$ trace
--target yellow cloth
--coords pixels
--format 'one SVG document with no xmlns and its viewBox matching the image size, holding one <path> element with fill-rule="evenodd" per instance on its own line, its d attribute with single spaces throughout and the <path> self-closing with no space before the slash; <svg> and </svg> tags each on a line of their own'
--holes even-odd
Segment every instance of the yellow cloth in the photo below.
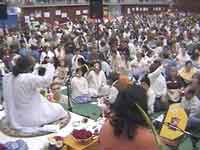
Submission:
<svg viewBox="0 0 200 150">
<path fill-rule="evenodd" d="M 186 67 L 184 67 L 180 69 L 179 72 L 180 78 L 181 76 L 184 80 L 189 81 L 191 81 L 193 76 L 197 71 L 195 68 L 192 68 L 191 71 L 187 72 L 185 68 Z"/>
</svg>

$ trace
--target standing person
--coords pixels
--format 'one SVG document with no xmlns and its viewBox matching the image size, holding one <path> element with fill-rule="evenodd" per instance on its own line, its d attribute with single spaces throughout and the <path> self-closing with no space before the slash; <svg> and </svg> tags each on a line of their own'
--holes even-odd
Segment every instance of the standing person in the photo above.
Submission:
<svg viewBox="0 0 200 150">
<path fill-rule="evenodd" d="M 151 65 L 149 71 L 150 69 L 149 75 L 148 73 L 148 77 L 150 80 L 151 87 L 154 92 L 156 96 L 155 109 L 155 111 L 161 111 L 167 109 L 166 100 L 165 102 L 165 97 L 167 93 L 167 86 L 165 78 L 162 73 L 163 69 L 163 66 L 159 60 L 155 60 L 153 64 Z"/>
<path fill-rule="evenodd" d="M 63 109 L 61 105 L 54 103 L 50 102 L 40 95 L 39 88 L 44 88 L 48 87 L 53 79 L 54 72 L 55 70 L 52 64 L 48 63 L 46 67 L 46 72 L 44 76 L 34 75 L 36 74 L 31 73 L 34 66 L 34 62 L 33 58 L 29 56 L 24 57 L 20 56 L 17 60 L 12 72 L 6 75 L 3 79 L 3 94 L 5 102 L 6 119 L 10 127 L 17 130 L 24 131 L 36 132 L 41 126 L 58 120 L 62 118 L 67 117 L 67 112 Z"/>
<path fill-rule="evenodd" d="M 111 117 L 106 120 L 101 130 L 100 137 L 100 148 L 107 150 L 158 150 L 153 134 L 149 130 L 147 126 L 148 126 L 142 114 L 137 106 L 138 104 L 146 113 L 147 111 L 147 97 L 146 92 L 142 87 L 137 85 L 133 85 L 133 86 L 126 89 L 122 91 L 120 91 L 115 102 L 111 107 Z"/>
<path fill-rule="evenodd" d="M 154 106 L 156 98 L 156 96 L 154 92 L 151 88 L 150 80 L 149 79 L 147 75 L 146 75 L 139 81 L 141 82 L 141 86 L 147 91 L 148 101 L 148 113 L 150 114 L 154 113 Z"/>
</svg>

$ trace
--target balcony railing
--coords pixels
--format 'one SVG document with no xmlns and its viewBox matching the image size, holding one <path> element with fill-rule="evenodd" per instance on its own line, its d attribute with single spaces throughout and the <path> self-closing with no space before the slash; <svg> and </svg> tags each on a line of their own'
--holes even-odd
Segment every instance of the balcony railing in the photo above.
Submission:
<svg viewBox="0 0 200 150">
<path fill-rule="evenodd" d="M 10 5 L 14 5 L 29 6 L 36 5 L 34 6 L 41 5 L 63 5 L 61 4 L 70 5 L 87 5 L 89 4 L 89 0 L 8 0 L 8 2 Z M 142 4 L 146 5 L 151 4 L 168 4 L 168 0 L 104 0 L 103 2 L 104 4 L 113 5 L 133 4 Z"/>
</svg>

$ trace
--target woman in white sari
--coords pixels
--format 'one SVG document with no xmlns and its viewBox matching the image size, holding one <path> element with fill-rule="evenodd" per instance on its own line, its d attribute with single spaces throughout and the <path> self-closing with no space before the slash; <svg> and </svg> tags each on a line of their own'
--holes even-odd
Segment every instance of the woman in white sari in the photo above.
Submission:
<svg viewBox="0 0 200 150">
<path fill-rule="evenodd" d="M 13 68 L 13 72 L 6 75 L 3 79 L 3 94 L 5 102 L 6 120 L 9 126 L 14 129 L 19 130 L 23 132 L 37 132 L 40 127 L 44 125 L 58 120 L 62 118 L 67 117 L 67 112 L 63 109 L 61 105 L 54 103 L 50 102 L 40 95 L 39 88 L 48 87 L 52 81 L 55 70 L 53 64 L 46 64 L 46 72 L 44 76 L 34 75 L 36 74 L 31 73 L 32 68 L 34 63 L 33 58 L 28 56 L 29 57 L 21 57 L 16 61 L 16 65 Z"/>
<path fill-rule="evenodd" d="M 92 70 L 89 72 L 87 77 L 89 89 L 91 93 L 91 95 L 95 95 L 96 93 L 96 96 L 100 96 L 107 95 L 106 93 L 109 91 L 107 91 L 108 89 L 107 80 L 104 72 L 102 71 L 100 61 L 99 63 L 98 61 L 94 63 L 94 70 Z"/>
</svg>

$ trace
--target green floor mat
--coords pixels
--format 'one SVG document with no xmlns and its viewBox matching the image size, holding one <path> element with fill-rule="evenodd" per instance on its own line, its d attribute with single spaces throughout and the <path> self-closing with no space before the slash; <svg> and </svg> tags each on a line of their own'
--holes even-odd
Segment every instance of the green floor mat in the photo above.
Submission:
<svg viewBox="0 0 200 150">
<path fill-rule="evenodd" d="M 94 104 L 90 104 L 90 103 L 88 104 L 71 104 L 73 105 L 72 108 L 72 112 L 86 117 L 90 118 L 94 120 L 97 120 L 100 116 L 101 112 L 100 108 L 96 105 Z M 61 94 L 66 95 L 67 95 L 68 90 L 67 89 L 67 88 L 63 89 L 61 92 Z M 64 106 L 65 109 L 68 109 L 68 106 Z"/>
<path fill-rule="evenodd" d="M 93 104 L 73 104 L 72 111 L 73 112 L 80 115 L 93 119 L 93 120 L 97 120 L 100 116 L 101 112 L 99 107 L 97 105 Z"/>
<path fill-rule="evenodd" d="M 73 104 L 72 108 L 72 112 L 76 114 L 78 114 L 82 116 L 84 116 L 91 119 L 96 120 L 100 117 L 101 113 L 101 111 L 100 109 L 97 105 L 93 104 Z M 66 105 L 61 104 L 65 110 L 69 110 L 69 107 Z"/>
</svg>

